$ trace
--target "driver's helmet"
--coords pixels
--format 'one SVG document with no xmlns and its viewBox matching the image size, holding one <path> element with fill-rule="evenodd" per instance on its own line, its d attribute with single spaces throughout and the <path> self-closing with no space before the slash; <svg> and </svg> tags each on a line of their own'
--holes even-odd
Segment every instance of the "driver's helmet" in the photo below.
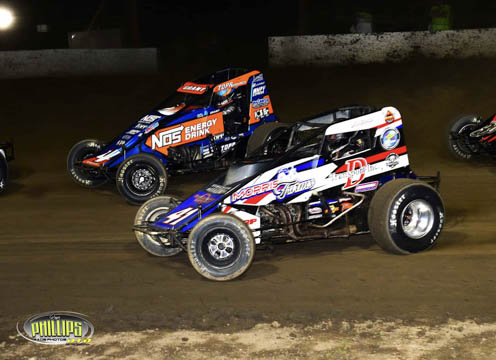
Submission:
<svg viewBox="0 0 496 360">
<path fill-rule="evenodd" d="M 331 154 L 331 158 L 334 160 L 341 158 L 347 157 L 359 152 L 363 151 L 365 148 L 365 144 L 361 138 L 359 130 L 356 132 L 344 133 L 329 135 L 327 141 L 328 150 Z"/>
<path fill-rule="evenodd" d="M 229 88 L 223 89 L 217 92 L 217 99 L 216 103 L 217 107 L 223 107 L 233 102 L 233 100 L 235 93 L 236 93 L 234 88 L 230 87 Z"/>
</svg>

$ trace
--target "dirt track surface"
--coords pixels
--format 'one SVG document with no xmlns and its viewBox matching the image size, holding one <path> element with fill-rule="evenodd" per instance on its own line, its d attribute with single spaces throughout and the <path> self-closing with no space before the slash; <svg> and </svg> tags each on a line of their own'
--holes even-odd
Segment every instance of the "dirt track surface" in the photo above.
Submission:
<svg viewBox="0 0 496 360">
<path fill-rule="evenodd" d="M 368 235 L 335 241 L 322 241 L 278 247 L 274 253 L 263 251 L 257 252 L 254 264 L 241 279 L 226 283 L 206 281 L 195 272 L 184 254 L 168 259 L 150 257 L 139 247 L 130 229 L 137 208 L 126 204 L 111 185 L 93 191 L 79 188 L 65 172 L 65 157 L 74 142 L 87 138 L 110 139 L 167 95 L 180 81 L 198 75 L 193 69 L 159 77 L 128 78 L 22 80 L 3 82 L 0 109 L 1 137 L 15 137 L 17 159 L 12 164 L 12 181 L 7 191 L 0 196 L 0 307 L 1 311 L 0 342 L 15 334 L 15 324 L 33 314 L 53 310 L 69 310 L 87 314 L 95 326 L 96 333 L 158 329 L 174 331 L 191 329 L 230 332 L 243 331 L 261 323 L 277 322 L 284 326 L 307 326 L 324 321 L 398 321 L 409 326 L 424 324 L 431 326 L 457 320 L 489 324 L 496 321 L 494 302 L 496 295 L 496 214 L 493 187 L 496 171 L 491 162 L 465 163 L 451 160 L 445 150 L 443 134 L 446 125 L 456 114 L 477 112 L 487 117 L 496 110 L 493 106 L 495 67 L 490 61 L 462 61 L 359 66 L 328 69 L 268 69 L 265 74 L 276 112 L 283 121 L 290 122 L 312 114 L 351 103 L 395 106 L 402 112 L 412 168 L 419 174 L 442 174 L 441 192 L 447 211 L 447 223 L 437 246 L 431 251 L 413 256 L 396 256 L 383 252 Z M 170 178 L 169 193 L 186 196 L 214 176 L 210 174 Z"/>
</svg>

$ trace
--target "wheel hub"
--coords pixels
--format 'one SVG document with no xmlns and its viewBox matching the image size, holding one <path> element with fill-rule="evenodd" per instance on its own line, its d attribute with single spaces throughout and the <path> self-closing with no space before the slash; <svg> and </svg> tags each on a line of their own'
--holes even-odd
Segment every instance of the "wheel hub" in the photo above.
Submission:
<svg viewBox="0 0 496 360">
<path fill-rule="evenodd" d="M 135 188 L 142 191 L 149 189 L 151 187 L 155 180 L 155 178 L 151 172 L 147 169 L 138 169 L 133 173 L 132 178 L 132 183 Z"/>
<path fill-rule="evenodd" d="M 455 134 L 455 145 L 463 152 L 469 152 L 467 153 L 477 152 L 477 145 L 475 142 L 476 140 L 471 141 L 471 134 L 476 125 L 471 123 L 464 126 Z"/>
<path fill-rule="evenodd" d="M 209 240 L 208 247 L 209 252 L 212 257 L 217 260 L 224 260 L 232 256 L 234 252 L 234 242 L 232 237 L 227 234 L 217 234 Z"/>
<path fill-rule="evenodd" d="M 403 210 L 401 216 L 401 225 L 404 232 L 408 237 L 415 239 L 419 239 L 423 237 L 431 231 L 434 224 L 434 218 L 435 220 L 434 212 L 430 204 L 423 200 L 418 199 L 410 202 Z"/>
</svg>

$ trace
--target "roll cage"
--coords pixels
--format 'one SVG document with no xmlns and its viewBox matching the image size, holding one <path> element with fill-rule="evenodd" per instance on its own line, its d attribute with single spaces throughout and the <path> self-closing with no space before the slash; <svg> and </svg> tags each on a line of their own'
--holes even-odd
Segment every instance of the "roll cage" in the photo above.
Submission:
<svg viewBox="0 0 496 360">
<path fill-rule="evenodd" d="M 186 107 L 195 105 L 203 107 L 213 106 L 216 95 L 213 90 L 215 86 L 245 74 L 249 72 L 249 70 L 241 68 L 226 68 L 200 77 L 191 82 L 208 86 L 207 90 L 202 94 L 196 94 L 182 93 L 177 91 L 155 106 L 153 109 L 157 111 L 172 105 L 176 105 L 174 99 L 183 95 Z"/>
<path fill-rule="evenodd" d="M 351 105 L 313 116 L 297 122 L 293 125 L 285 129 L 254 151 L 254 154 L 258 154 L 258 158 L 270 157 L 270 154 L 264 156 L 263 150 L 271 145 L 284 139 L 287 141 L 286 154 L 294 154 L 306 147 L 310 147 L 315 148 L 313 155 L 326 155 L 325 151 L 338 151 L 350 144 L 354 136 L 360 135 L 358 131 L 351 131 L 347 133 L 346 139 L 340 138 L 341 145 L 339 149 L 326 148 L 326 146 L 330 147 L 333 145 L 337 146 L 338 144 L 325 143 L 331 139 L 326 139 L 325 135 L 325 131 L 330 125 L 365 115 L 377 111 L 377 109 L 371 106 Z M 298 144 L 305 140 L 305 146 L 294 147 Z M 342 156 L 338 156 L 334 160 L 345 158 Z M 365 151 L 374 146 L 371 144 Z M 369 135 L 369 143 L 372 142 Z M 348 155 L 351 156 L 357 154 L 355 153 Z"/>
</svg>

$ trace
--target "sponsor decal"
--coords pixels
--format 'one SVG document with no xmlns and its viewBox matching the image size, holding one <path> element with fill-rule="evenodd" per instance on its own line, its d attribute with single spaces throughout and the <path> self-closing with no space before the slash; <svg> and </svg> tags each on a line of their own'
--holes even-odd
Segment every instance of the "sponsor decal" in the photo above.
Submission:
<svg viewBox="0 0 496 360">
<path fill-rule="evenodd" d="M 394 153 L 390 153 L 386 158 L 386 165 L 391 168 L 396 167 L 399 163 L 399 158 L 398 154 Z"/>
<path fill-rule="evenodd" d="M 210 156 L 212 155 L 212 151 L 210 146 L 204 146 L 206 147 L 202 147 L 202 155 L 205 157 Z"/>
<path fill-rule="evenodd" d="M 150 137 L 146 143 L 151 142 L 151 148 L 154 150 L 158 148 L 162 148 L 165 147 L 182 142 L 182 132 L 185 127 L 181 125 L 177 127 L 158 132 L 152 135 L 150 142 Z"/>
<path fill-rule="evenodd" d="M 211 193 L 213 194 L 220 195 L 224 194 L 230 190 L 231 188 L 217 184 L 211 184 L 206 190 Z"/>
<path fill-rule="evenodd" d="M 147 115 L 145 116 L 139 120 L 139 123 L 151 124 L 151 123 L 160 118 L 161 118 L 161 116 L 153 115 Z"/>
<path fill-rule="evenodd" d="M 349 209 L 353 207 L 353 204 L 348 202 L 343 203 L 341 204 L 341 208 L 343 211 Z"/>
<path fill-rule="evenodd" d="M 135 124 L 133 128 L 125 132 L 123 136 L 122 135 L 115 145 L 122 146 L 135 135 L 140 134 L 143 129 L 151 129 L 147 131 L 145 131 L 145 135 L 149 131 L 158 126 L 158 122 L 153 124 L 153 128 L 150 124 L 154 123 L 156 120 L 161 118 L 161 116 L 153 115 L 147 115 L 142 118 Z"/>
<path fill-rule="evenodd" d="M 248 187 L 237 191 L 231 195 L 232 200 L 233 202 L 239 200 L 245 199 L 254 196 L 262 194 L 273 190 L 279 185 L 278 180 L 273 180 L 268 182 Z"/>
<path fill-rule="evenodd" d="M 386 114 L 385 119 L 386 123 L 392 123 L 394 120 L 394 115 L 389 109 Z"/>
<path fill-rule="evenodd" d="M 251 225 L 257 222 L 257 219 L 255 218 L 251 218 L 253 219 L 247 219 L 243 221 L 248 225 Z"/>
<path fill-rule="evenodd" d="M 159 123 L 157 122 L 155 123 L 154 123 L 146 128 L 144 132 L 146 134 L 153 130 L 157 127 L 158 127 Z"/>
<path fill-rule="evenodd" d="M 191 82 L 186 82 L 185 84 L 178 89 L 176 90 L 179 92 L 189 93 L 194 94 L 201 94 L 205 93 L 208 88 L 213 86 L 209 84 L 198 84 Z"/>
<path fill-rule="evenodd" d="M 241 81 L 234 82 L 236 81 L 231 81 L 220 84 L 215 87 L 214 92 L 222 92 L 220 95 L 222 96 L 228 94 L 228 91 L 225 90 L 230 90 L 234 88 L 236 88 L 243 85 L 246 85 L 247 81 L 245 80 L 241 80 Z"/>
<path fill-rule="evenodd" d="M 357 185 L 364 179 L 365 175 L 366 168 L 368 164 L 365 158 L 359 158 L 346 161 L 347 168 L 347 172 L 348 176 L 345 184 L 342 188 L 343 190 L 349 188 L 353 187 Z M 355 180 L 352 179 L 355 178 Z"/>
<path fill-rule="evenodd" d="M 141 132 L 139 129 L 132 129 L 128 131 L 127 130 L 126 134 L 133 135 L 135 135 Z"/>
<path fill-rule="evenodd" d="M 264 84 L 263 86 L 259 86 L 254 88 L 252 93 L 252 97 L 260 96 L 261 95 L 265 94 L 265 91 L 266 87 Z"/>
<path fill-rule="evenodd" d="M 270 115 L 270 111 L 268 107 L 254 111 L 254 115 L 255 119 L 260 119 L 265 117 L 269 115 Z"/>
<path fill-rule="evenodd" d="M 173 145 L 176 146 L 203 139 L 210 135 L 216 135 L 224 132 L 222 113 L 216 113 L 216 114 L 186 122 L 176 127 L 159 130 L 146 140 L 146 145 L 153 149 L 158 151 L 166 155 L 168 154 L 168 148 Z"/>
<path fill-rule="evenodd" d="M 94 331 L 94 325 L 87 319 L 85 315 L 73 312 L 65 311 L 53 311 L 30 316 L 24 323 L 21 329 L 17 322 L 17 332 L 25 339 L 39 344 L 60 345 L 75 345 L 90 344 Z"/>
<path fill-rule="evenodd" d="M 231 195 L 231 198 L 233 202 L 269 192 L 272 192 L 275 196 L 277 200 L 282 200 L 290 196 L 309 190 L 315 186 L 315 180 L 313 179 L 298 180 L 295 167 L 288 168 L 280 169 L 278 172 L 276 180 L 272 180 L 264 183 L 252 186 L 239 190 Z"/>
<path fill-rule="evenodd" d="M 378 188 L 378 181 L 373 181 L 375 182 L 363 183 L 356 186 L 354 191 L 357 192 L 363 192 L 372 191 Z"/>
<path fill-rule="evenodd" d="M 308 213 L 313 215 L 317 214 L 321 214 L 322 212 L 322 208 L 320 207 L 313 207 L 308 209 Z"/>
<path fill-rule="evenodd" d="M 288 183 L 295 182 L 297 179 L 297 170 L 293 167 L 289 168 L 285 168 L 278 170 L 277 176 L 277 180 L 281 183 Z"/>
<path fill-rule="evenodd" d="M 289 196 L 303 192 L 309 190 L 314 187 L 315 183 L 315 179 L 307 179 L 307 180 L 296 182 L 280 184 L 277 188 L 272 191 L 278 200 L 282 200 Z"/>
<path fill-rule="evenodd" d="M 232 142 L 230 143 L 221 145 L 221 153 L 224 153 L 231 149 L 235 147 L 236 143 L 237 142 Z"/>
<path fill-rule="evenodd" d="M 252 81 L 253 83 L 262 82 L 264 81 L 264 77 L 262 73 L 259 74 L 255 76 L 254 76 Z"/>
<path fill-rule="evenodd" d="M 372 116 L 367 116 L 366 118 L 362 119 L 363 118 L 353 119 L 349 120 L 349 125 L 348 125 L 350 129 L 362 129 L 366 127 L 369 127 L 376 122 L 376 118 Z"/>
<path fill-rule="evenodd" d="M 262 119 L 268 116 L 273 113 L 272 105 L 270 101 L 269 96 L 266 96 L 261 99 L 255 100 L 251 103 L 250 108 L 250 119 L 249 124 L 253 124 L 258 122 Z"/>
<path fill-rule="evenodd" d="M 389 222 L 391 228 L 394 229 L 396 228 L 397 218 L 398 209 L 401 204 L 405 199 L 406 198 L 406 194 L 403 194 L 395 203 L 390 215 Z"/>
<path fill-rule="evenodd" d="M 339 211 L 340 209 L 339 207 L 334 205 L 330 205 L 330 209 L 332 214 L 333 214 Z"/>
<path fill-rule="evenodd" d="M 394 128 L 385 131 L 381 137 L 380 142 L 382 147 L 386 150 L 390 150 L 395 148 L 399 145 L 400 141 L 400 133 L 398 129 Z"/>
<path fill-rule="evenodd" d="M 133 128 L 137 129 L 142 130 L 147 128 L 148 126 L 148 124 L 144 123 L 139 123 Z"/>
<path fill-rule="evenodd" d="M 341 173 L 333 173 L 329 176 L 331 181 L 339 181 L 346 178 L 346 181 L 342 189 L 343 190 L 354 187 L 360 183 L 365 177 L 367 172 L 372 172 L 378 170 L 380 166 L 368 164 L 366 158 L 356 158 L 345 161 L 346 171 Z"/>
<path fill-rule="evenodd" d="M 260 74 L 259 73 L 258 71 L 252 71 L 250 72 L 232 79 L 223 83 L 219 84 L 214 88 L 214 92 L 216 92 L 227 89 L 234 88 L 241 86 L 246 85 L 248 80 L 252 77 L 252 76 Z"/>
<path fill-rule="evenodd" d="M 185 140 L 187 140 L 204 137 L 210 133 L 209 129 L 215 126 L 217 121 L 218 121 L 218 118 L 214 117 L 212 119 L 200 122 L 196 124 L 186 126 L 185 129 Z"/>
<path fill-rule="evenodd" d="M 266 97 L 264 97 L 264 98 L 253 101 L 253 108 L 257 108 L 264 107 L 268 106 L 269 102 L 269 99 Z"/>
<path fill-rule="evenodd" d="M 198 204 L 204 204 L 212 202 L 215 198 L 210 194 L 208 193 L 204 193 L 202 194 L 195 194 L 194 197 L 194 202 L 196 202 Z"/>
</svg>

